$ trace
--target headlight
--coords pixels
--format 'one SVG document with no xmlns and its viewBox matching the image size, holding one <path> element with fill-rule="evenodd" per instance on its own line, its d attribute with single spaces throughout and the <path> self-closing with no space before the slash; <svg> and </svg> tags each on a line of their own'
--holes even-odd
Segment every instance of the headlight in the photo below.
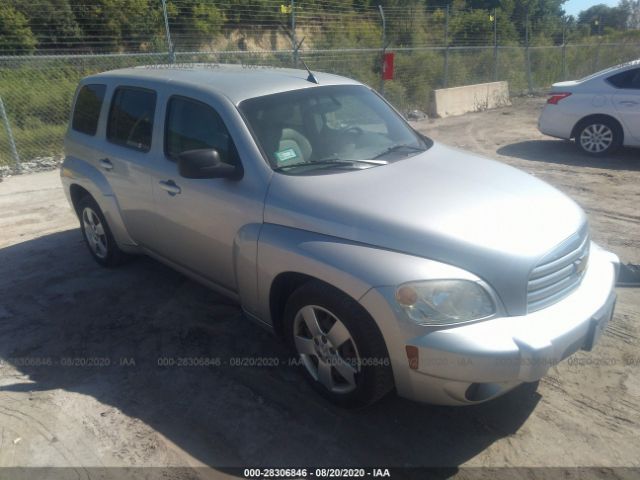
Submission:
<svg viewBox="0 0 640 480">
<path fill-rule="evenodd" d="M 482 286 L 475 282 L 467 280 L 430 280 L 426 281 L 406 283 L 398 287 L 396 291 L 396 300 L 412 320 L 419 324 L 428 325 L 446 325 L 484 318 L 493 315 L 496 310 L 493 300 Z"/>
</svg>

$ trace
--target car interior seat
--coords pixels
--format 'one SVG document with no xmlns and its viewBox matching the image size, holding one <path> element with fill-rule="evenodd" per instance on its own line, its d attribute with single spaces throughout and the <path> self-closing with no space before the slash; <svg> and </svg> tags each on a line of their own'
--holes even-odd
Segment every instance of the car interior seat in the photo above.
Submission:
<svg viewBox="0 0 640 480">
<path fill-rule="evenodd" d="M 293 106 L 289 105 L 283 105 L 263 111 L 256 124 L 259 130 L 257 133 L 262 145 L 270 159 L 277 166 L 283 166 L 294 163 L 308 162 L 312 154 L 312 147 L 310 142 L 302 133 L 288 125 L 293 115 Z"/>
</svg>

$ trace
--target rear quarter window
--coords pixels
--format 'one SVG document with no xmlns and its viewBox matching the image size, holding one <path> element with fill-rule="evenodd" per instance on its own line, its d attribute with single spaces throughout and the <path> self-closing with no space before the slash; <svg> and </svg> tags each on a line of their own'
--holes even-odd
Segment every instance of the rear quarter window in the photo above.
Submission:
<svg viewBox="0 0 640 480">
<path fill-rule="evenodd" d="M 150 151 L 156 104 L 156 92 L 152 90 L 134 87 L 118 87 L 114 93 L 110 111 L 107 129 L 107 141 L 143 152 Z"/>
<path fill-rule="evenodd" d="M 106 86 L 102 84 L 89 84 L 81 87 L 78 93 L 72 118 L 72 129 L 79 132 L 92 136 L 96 134 L 100 113 L 102 106 L 106 89 Z"/>
<path fill-rule="evenodd" d="M 621 89 L 640 89 L 640 68 L 627 70 L 607 78 L 607 81 L 615 87 Z"/>
</svg>

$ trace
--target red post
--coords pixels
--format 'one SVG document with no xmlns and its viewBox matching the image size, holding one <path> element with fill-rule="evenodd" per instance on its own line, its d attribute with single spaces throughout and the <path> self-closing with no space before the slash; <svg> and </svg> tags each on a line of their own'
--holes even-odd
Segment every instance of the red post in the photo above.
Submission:
<svg viewBox="0 0 640 480">
<path fill-rule="evenodd" d="M 391 52 L 384 53 L 382 77 L 383 80 L 393 80 L 394 76 L 394 54 L 395 53 Z"/>
</svg>

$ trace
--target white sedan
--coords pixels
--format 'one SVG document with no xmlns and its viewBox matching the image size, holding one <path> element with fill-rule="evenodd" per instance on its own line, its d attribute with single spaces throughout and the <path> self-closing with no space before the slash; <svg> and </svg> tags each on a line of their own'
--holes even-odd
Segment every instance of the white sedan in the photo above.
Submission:
<svg viewBox="0 0 640 480">
<path fill-rule="evenodd" d="M 538 128 L 543 134 L 566 139 L 575 139 L 577 146 L 588 155 L 601 156 L 608 154 L 621 146 L 640 146 L 640 59 L 604 70 L 579 80 L 553 83 L 550 95 L 539 119 Z"/>
</svg>

